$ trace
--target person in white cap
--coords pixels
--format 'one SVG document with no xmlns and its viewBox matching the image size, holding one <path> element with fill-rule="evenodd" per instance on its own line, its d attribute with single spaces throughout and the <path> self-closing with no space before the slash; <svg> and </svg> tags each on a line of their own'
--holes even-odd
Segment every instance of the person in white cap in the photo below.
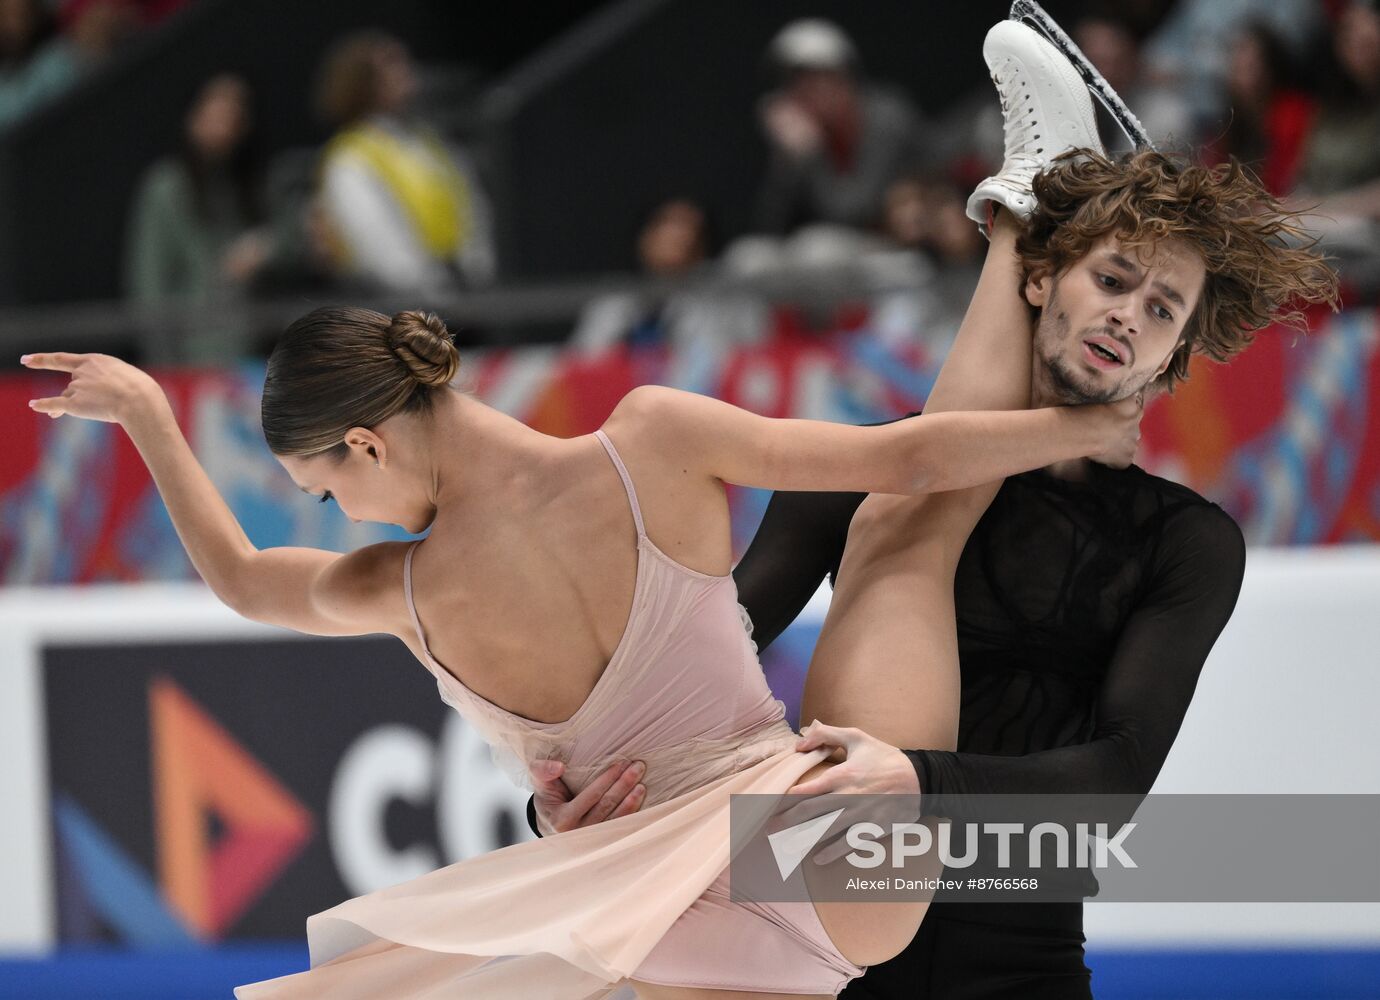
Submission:
<svg viewBox="0 0 1380 1000">
<path fill-rule="evenodd" d="M 758 194 L 755 223 L 760 232 L 782 235 L 801 225 L 820 222 L 870 229 L 881 216 L 886 190 L 892 182 L 925 161 L 922 119 L 913 105 L 897 91 L 859 80 L 857 51 L 845 33 L 831 22 L 819 19 L 803 19 L 789 23 L 772 39 L 766 56 L 781 85 L 763 98 L 758 110 L 770 151 L 769 163 Z"/>
</svg>

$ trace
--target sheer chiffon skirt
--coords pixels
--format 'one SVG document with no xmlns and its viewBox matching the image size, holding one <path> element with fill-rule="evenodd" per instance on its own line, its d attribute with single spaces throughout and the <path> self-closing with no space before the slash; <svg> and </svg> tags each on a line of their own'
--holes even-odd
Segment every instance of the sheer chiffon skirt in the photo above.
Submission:
<svg viewBox="0 0 1380 1000">
<path fill-rule="evenodd" d="M 789 726 L 782 726 L 769 754 L 751 765 L 672 798 L 617 819 L 495 851 L 347 901 L 307 919 L 311 970 L 236 988 L 238 1000 L 288 1000 L 298 998 L 429 1000 L 462 996 L 518 1000 L 589 1000 L 611 996 L 646 962 L 649 981 L 666 974 L 685 985 L 741 979 L 731 956 L 705 946 L 705 921 L 728 905 L 723 892 L 730 855 L 729 805 L 731 794 L 780 794 L 829 754 L 826 749 L 797 753 Z M 809 902 L 777 906 L 758 904 L 757 923 L 742 927 L 748 911 L 737 912 L 734 934 L 757 964 L 774 952 L 781 958 L 775 983 L 755 987 L 774 991 L 835 993 L 864 970 L 847 962 L 831 944 Z"/>
</svg>

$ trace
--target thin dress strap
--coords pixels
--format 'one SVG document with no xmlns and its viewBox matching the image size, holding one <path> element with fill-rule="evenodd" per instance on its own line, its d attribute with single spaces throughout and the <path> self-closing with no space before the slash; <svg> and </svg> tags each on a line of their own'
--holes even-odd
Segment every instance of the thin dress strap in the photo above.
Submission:
<svg viewBox="0 0 1380 1000">
<path fill-rule="evenodd" d="M 630 475 L 611 441 L 602 429 L 594 430 L 594 435 L 600 440 L 616 467 L 625 486 L 636 528 L 639 537 L 645 537 L 645 530 L 638 500 Z"/>
<path fill-rule="evenodd" d="M 414 551 L 416 547 L 424 539 L 418 539 L 409 546 L 405 555 L 404 568 L 404 588 L 406 602 L 417 637 L 423 651 L 428 659 L 433 659 L 417 614 L 413 598 L 411 565 Z"/>
</svg>

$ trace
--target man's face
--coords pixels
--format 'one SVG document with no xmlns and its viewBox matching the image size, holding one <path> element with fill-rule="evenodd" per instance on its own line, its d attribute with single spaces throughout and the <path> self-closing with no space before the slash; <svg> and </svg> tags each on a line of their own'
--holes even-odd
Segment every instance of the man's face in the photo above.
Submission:
<svg viewBox="0 0 1380 1000">
<path fill-rule="evenodd" d="M 811 69 L 798 71 L 794 76 L 789 87 L 790 96 L 820 124 L 827 126 L 838 120 L 851 108 L 855 93 L 855 85 L 848 72 L 832 69 Z"/>
<path fill-rule="evenodd" d="M 1041 311 L 1035 334 L 1035 382 L 1039 403 L 1105 402 L 1130 397 L 1165 371 L 1200 297 L 1206 275 L 1203 259 L 1182 241 L 1167 239 L 1146 248 L 1125 247 L 1113 234 L 1095 241 L 1088 253 L 1057 276 L 1033 275 L 1026 285 L 1026 298 Z"/>
</svg>

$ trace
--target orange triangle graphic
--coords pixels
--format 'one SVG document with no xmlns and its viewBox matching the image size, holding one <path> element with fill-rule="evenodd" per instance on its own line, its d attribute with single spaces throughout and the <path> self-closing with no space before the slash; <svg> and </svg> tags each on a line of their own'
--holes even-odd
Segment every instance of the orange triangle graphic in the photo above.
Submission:
<svg viewBox="0 0 1380 1000">
<path fill-rule="evenodd" d="M 172 680 L 157 677 L 150 683 L 150 718 L 153 782 L 160 879 L 164 895 L 190 926 L 211 938 L 220 938 L 259 897 L 310 838 L 313 824 L 311 813 Z M 225 825 L 226 834 L 212 847 L 208 821 L 211 811 Z"/>
</svg>

